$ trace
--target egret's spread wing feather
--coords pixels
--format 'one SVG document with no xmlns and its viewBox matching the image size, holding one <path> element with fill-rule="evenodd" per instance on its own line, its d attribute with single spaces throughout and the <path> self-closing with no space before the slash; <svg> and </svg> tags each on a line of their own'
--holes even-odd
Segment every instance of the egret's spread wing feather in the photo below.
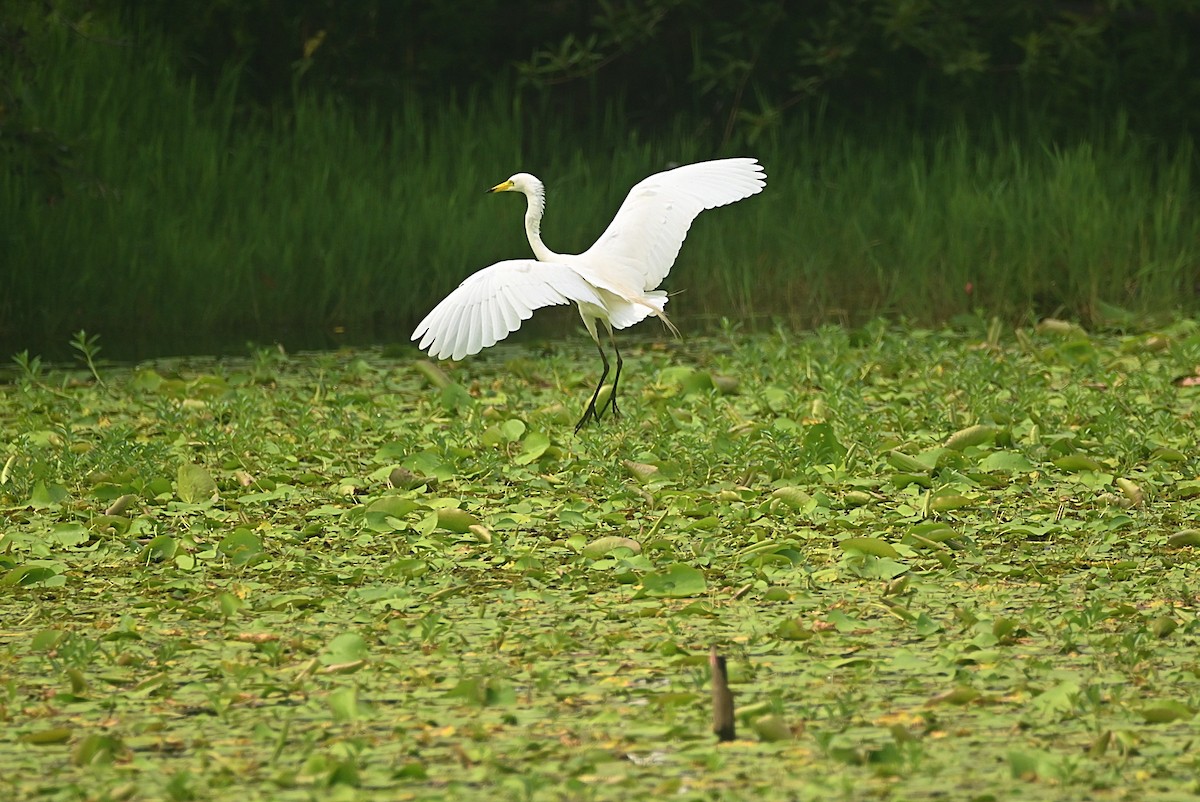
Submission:
<svg viewBox="0 0 1200 802">
<path fill-rule="evenodd" d="M 510 331 L 514 331 L 521 325 L 522 319 L 506 289 L 502 287 L 500 292 L 496 294 L 496 305 L 502 314 L 505 327 Z"/>
<path fill-rule="evenodd" d="M 527 259 L 503 261 L 483 269 L 470 276 L 434 308 L 417 327 L 411 339 L 419 341 L 419 348 L 436 358 L 462 359 L 496 343 L 515 330 L 540 307 L 578 302 L 600 304 L 601 300 L 595 289 L 572 268 L 564 264 Z"/>
<path fill-rule="evenodd" d="M 639 291 L 655 290 L 670 271 L 693 221 L 702 211 L 736 202 L 759 192 L 765 187 L 765 172 L 754 158 L 734 158 L 687 165 L 650 176 L 632 188 L 610 225 L 593 246 L 571 263 L 594 285 L 616 292 Z"/>
</svg>

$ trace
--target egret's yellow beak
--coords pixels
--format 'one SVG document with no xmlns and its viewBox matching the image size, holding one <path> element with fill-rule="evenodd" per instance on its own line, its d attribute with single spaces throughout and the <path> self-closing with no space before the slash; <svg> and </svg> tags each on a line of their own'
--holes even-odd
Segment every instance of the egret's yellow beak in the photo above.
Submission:
<svg viewBox="0 0 1200 802">
<path fill-rule="evenodd" d="M 514 186 L 512 180 L 507 180 L 497 185 L 486 191 L 492 193 L 511 190 Z"/>
</svg>

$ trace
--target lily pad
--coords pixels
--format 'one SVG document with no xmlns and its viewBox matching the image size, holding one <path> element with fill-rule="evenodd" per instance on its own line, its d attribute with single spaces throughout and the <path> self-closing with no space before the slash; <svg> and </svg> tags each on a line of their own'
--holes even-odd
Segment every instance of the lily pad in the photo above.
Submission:
<svg viewBox="0 0 1200 802">
<path fill-rule="evenodd" d="M 218 489 L 216 483 L 209 472 L 202 466 L 194 464 L 184 464 L 179 468 L 176 481 L 179 498 L 186 503 L 200 503 L 214 501 L 218 498 Z"/>
<path fill-rule="evenodd" d="M 892 545 L 881 539 L 870 537 L 849 537 L 838 542 L 839 547 L 847 551 L 856 551 L 873 556 L 899 559 L 901 556 Z"/>
<path fill-rule="evenodd" d="M 680 598 L 700 595 L 706 592 L 707 585 L 703 572 L 685 564 L 677 563 L 660 572 L 653 572 L 642 577 L 641 583 L 644 594 L 651 597 L 659 597 Z"/>
<path fill-rule="evenodd" d="M 642 550 L 641 544 L 637 541 L 630 538 L 615 536 L 604 536 L 596 539 L 586 545 L 582 551 L 583 555 L 591 559 L 598 559 L 617 549 L 625 549 L 634 554 L 640 554 Z"/>
</svg>

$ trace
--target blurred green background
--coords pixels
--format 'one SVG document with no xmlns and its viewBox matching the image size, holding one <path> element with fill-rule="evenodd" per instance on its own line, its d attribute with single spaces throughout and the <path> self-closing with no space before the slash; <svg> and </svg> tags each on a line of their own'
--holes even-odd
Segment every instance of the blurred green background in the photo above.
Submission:
<svg viewBox="0 0 1200 802">
<path fill-rule="evenodd" d="M 668 282 L 675 321 L 694 331 L 727 318 L 745 326 L 855 323 L 883 315 L 923 324 L 1064 315 L 1091 325 L 1133 326 L 1194 312 L 1200 285 L 1200 231 L 1195 134 L 1200 115 L 1200 0 L 1075 2 L 911 0 L 581 2 L 236 0 L 147 3 L 130 0 L 53 0 L 0 4 L 0 354 L 65 355 L 73 331 L 99 335 L 109 357 L 244 351 L 247 341 L 280 343 L 291 349 L 407 340 L 414 324 L 466 275 L 497 260 L 527 256 L 520 198 L 482 194 L 515 171 L 533 171 L 549 185 L 546 244 L 562 252 L 582 251 L 604 229 L 632 183 L 675 164 L 733 155 L 756 155 L 770 174 L 765 194 L 699 218 Z M 535 329 L 550 334 L 578 326 L 570 312 L 539 314 Z"/>
</svg>

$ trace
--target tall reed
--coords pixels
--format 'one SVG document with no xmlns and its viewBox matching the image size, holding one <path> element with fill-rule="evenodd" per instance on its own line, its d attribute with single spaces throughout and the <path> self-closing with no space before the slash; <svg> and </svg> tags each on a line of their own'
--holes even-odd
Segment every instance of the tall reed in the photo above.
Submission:
<svg viewBox="0 0 1200 802">
<path fill-rule="evenodd" d="M 328 344 L 335 330 L 356 341 L 400 338 L 442 296 L 470 272 L 500 259 L 526 256 L 519 198 L 485 196 L 481 191 L 520 169 L 537 173 L 550 187 L 544 234 L 549 246 L 568 253 L 585 248 L 601 233 L 633 182 L 673 164 L 720 156 L 682 128 L 647 140 L 629 131 L 618 108 L 601 109 L 585 133 L 530 110 L 504 89 L 436 102 L 413 98 L 398 109 L 352 110 L 328 99 L 300 95 L 290 109 L 250 116 L 239 107 L 236 75 L 210 94 L 176 77 L 170 55 L 152 43 L 125 49 L 61 33 L 54 58 L 18 78 L 25 121 L 66 146 L 50 178 L 29 160 L 0 173 L 0 234 L 4 286 L 0 298 L 0 353 L 51 350 L 79 328 L 101 334 L 113 353 L 219 349 L 254 339 L 278 339 L 292 347 Z M 766 193 L 698 219 L 668 284 L 675 316 L 781 319 L 803 325 L 895 315 L 930 324 L 967 311 L 1021 318 L 1050 313 L 1087 318 L 1099 301 L 1145 310 L 1194 311 L 1200 270 L 1200 220 L 1194 143 L 1143 141 L 1121 121 L 1090 121 L 1091 134 L 1063 146 L 1035 134 L 1012 135 L 1006 126 L 927 133 L 850 131 L 818 120 L 784 125 L 752 148 L 770 173 Z"/>
</svg>

